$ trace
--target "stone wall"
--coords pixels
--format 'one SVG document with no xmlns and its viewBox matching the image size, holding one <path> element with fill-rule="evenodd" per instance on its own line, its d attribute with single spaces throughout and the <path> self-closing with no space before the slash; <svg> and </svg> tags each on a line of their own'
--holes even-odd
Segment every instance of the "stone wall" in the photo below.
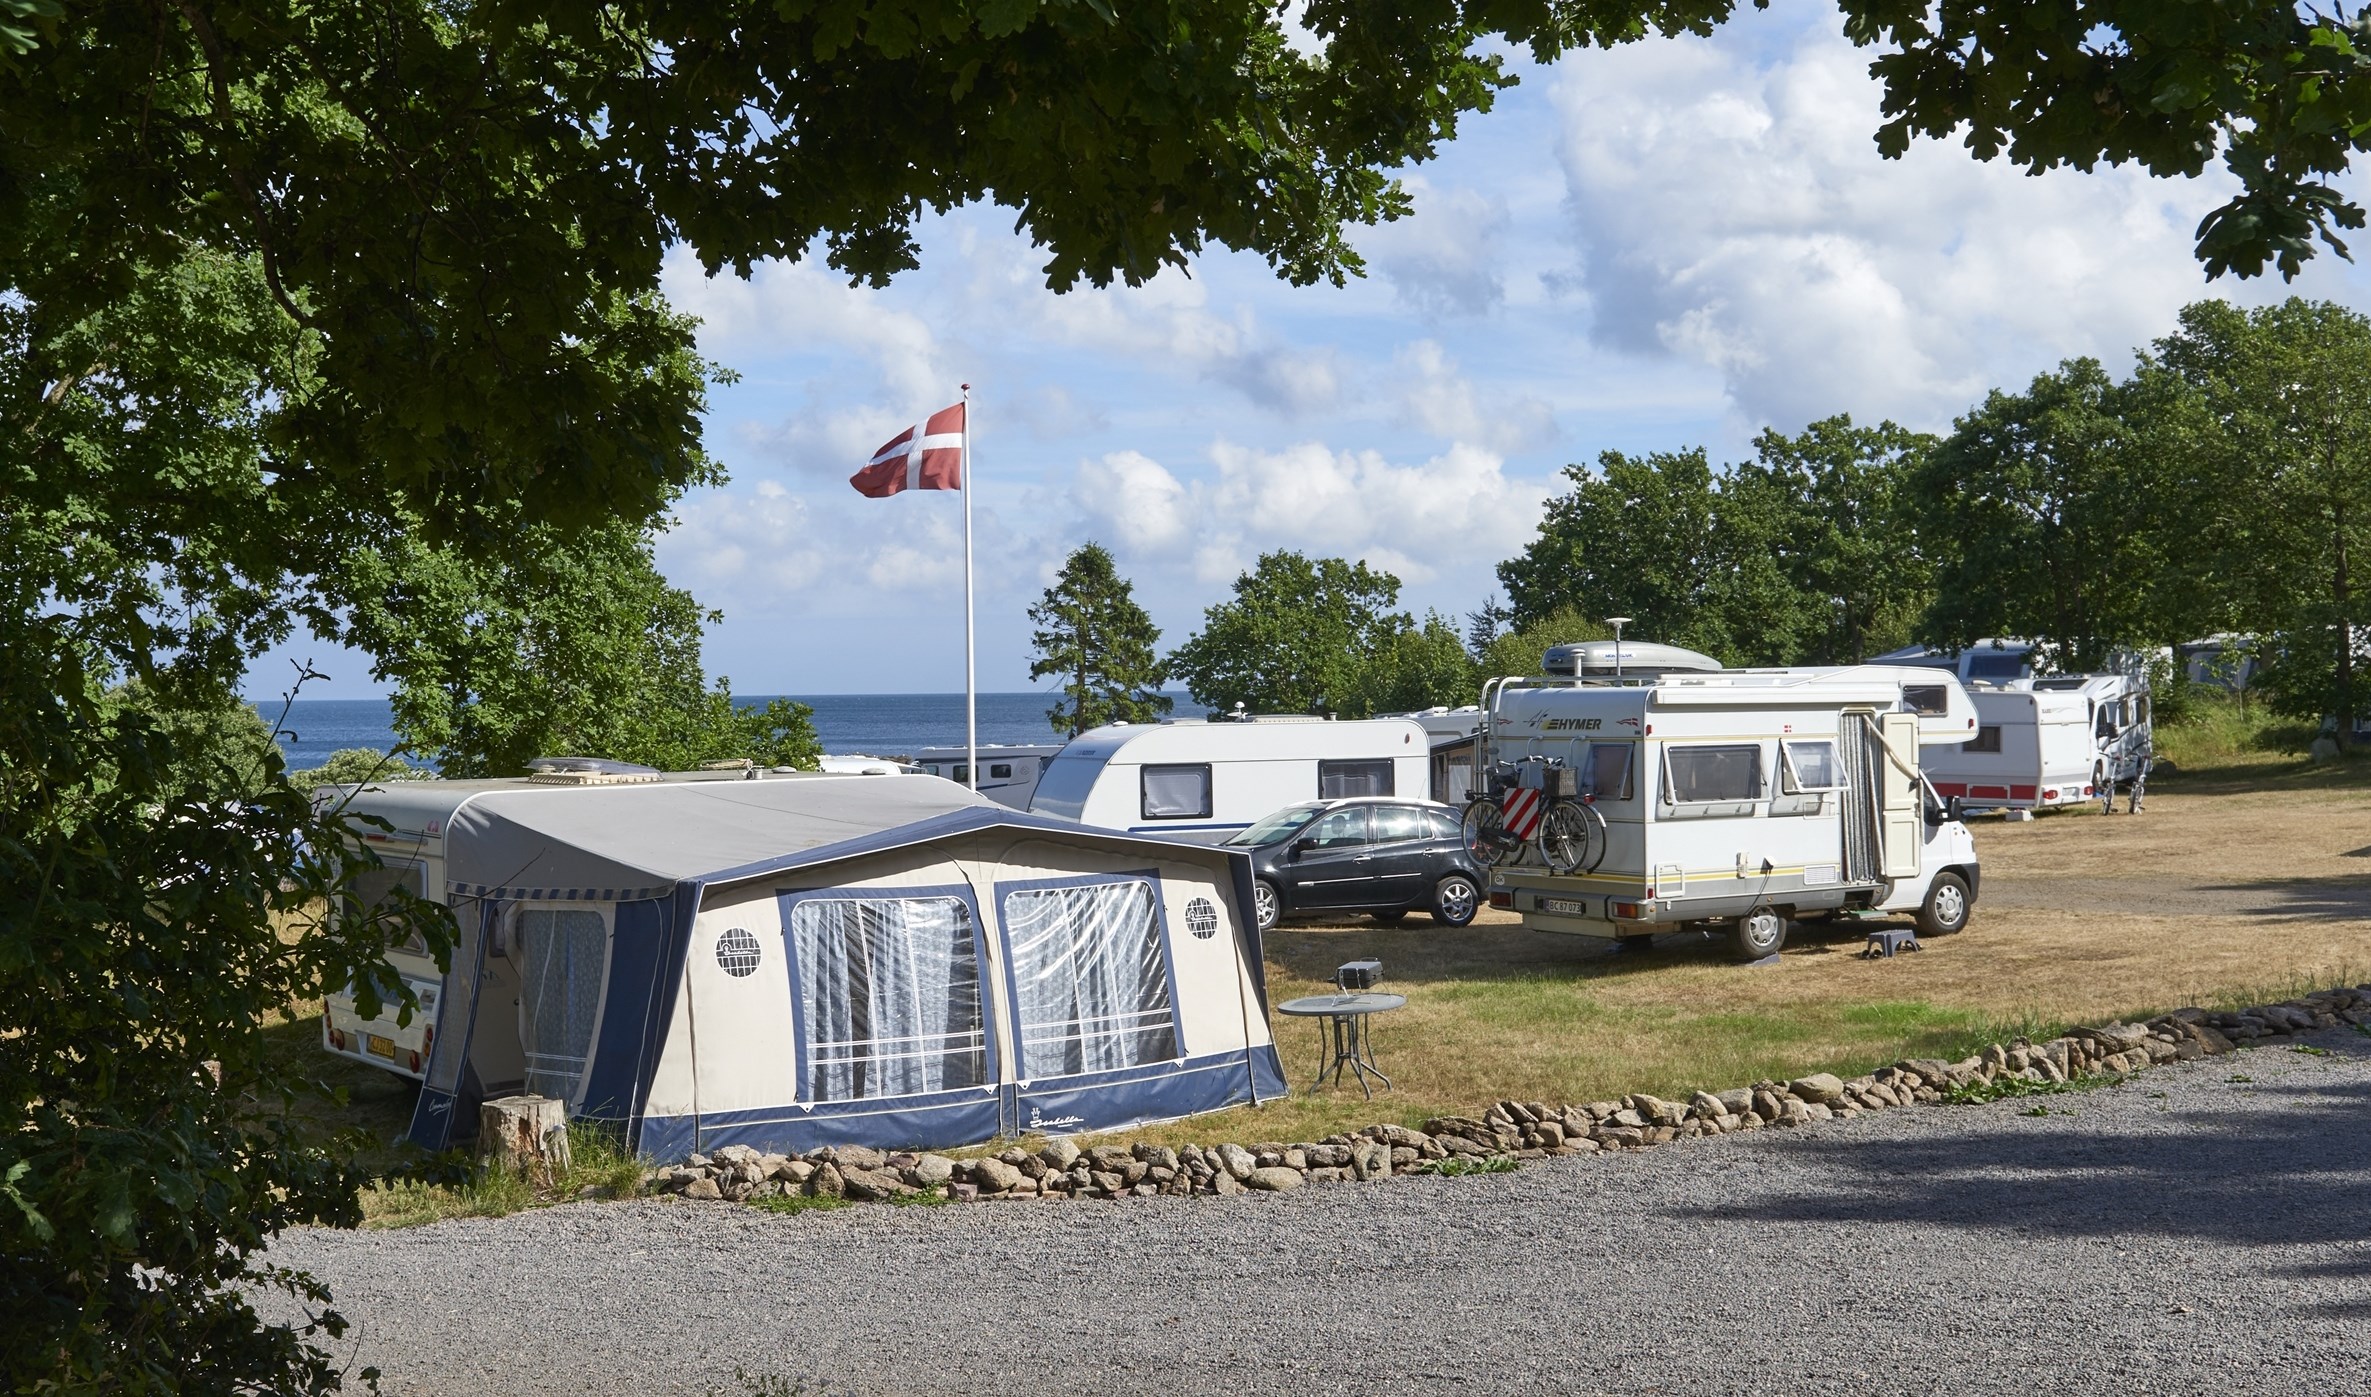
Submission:
<svg viewBox="0 0 2371 1397">
<path fill-rule="evenodd" d="M 1156 1146 L 1084 1145 L 1059 1137 L 1034 1150 L 1011 1147 L 989 1157 L 958 1159 L 931 1153 L 889 1153 L 854 1147 L 827 1148 L 792 1157 L 729 1146 L 644 1175 L 646 1191 L 737 1202 L 776 1194 L 884 1202 L 929 1191 L 960 1201 L 1229 1194 L 1297 1189 L 1307 1183 L 1511 1167 L 1523 1160 L 1656 1147 L 1692 1137 L 1800 1125 L 1917 1104 L 2035 1089 L 2103 1074 L 2123 1077 L 2161 1063 L 2230 1052 L 2238 1045 L 2371 1021 L 2371 985 L 2317 992 L 2292 1001 L 2229 1013 L 2184 1009 L 2147 1021 L 2085 1029 L 2042 1043 L 1995 1044 L 1960 1062 L 1913 1058 L 1848 1081 L 1825 1073 L 1666 1100 L 1645 1094 L 1564 1107 L 1502 1100 L 1478 1117 L 1435 1117 L 1421 1131 L 1390 1123 L 1313 1142 Z"/>
</svg>

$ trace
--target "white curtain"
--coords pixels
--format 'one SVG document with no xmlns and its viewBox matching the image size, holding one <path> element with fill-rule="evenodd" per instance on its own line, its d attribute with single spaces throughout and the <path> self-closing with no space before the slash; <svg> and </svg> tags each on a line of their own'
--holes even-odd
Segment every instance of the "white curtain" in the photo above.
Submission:
<svg viewBox="0 0 2371 1397">
<path fill-rule="evenodd" d="M 1016 1010 L 1021 1048 L 1020 1077 L 1032 1080 L 1096 1072 L 1173 1059 L 1177 1053 L 1168 976 L 1151 885 L 1140 879 L 1058 888 L 1011 891 L 1004 896 L 1003 914 L 1017 990 Z"/>
<path fill-rule="evenodd" d="M 515 952 L 521 975 L 521 1030 L 527 1091 L 574 1104 L 588 1058 L 598 1012 L 608 945 L 607 923 L 600 912 L 588 909 L 528 909 L 517 915 Z"/>
<path fill-rule="evenodd" d="M 798 962 L 807 1057 L 805 1099 L 826 1102 L 905 1096 L 981 1085 L 987 1076 L 978 961 L 968 906 L 958 898 L 923 898 L 804 899 L 792 905 L 791 931 Z"/>
</svg>

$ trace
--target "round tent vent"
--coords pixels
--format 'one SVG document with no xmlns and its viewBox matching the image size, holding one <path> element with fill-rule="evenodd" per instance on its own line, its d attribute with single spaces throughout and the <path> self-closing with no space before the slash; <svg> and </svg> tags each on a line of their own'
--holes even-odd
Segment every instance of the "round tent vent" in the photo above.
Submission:
<svg viewBox="0 0 2371 1397">
<path fill-rule="evenodd" d="M 760 944 L 752 933 L 742 928 L 734 927 L 726 930 L 718 937 L 715 954 L 718 964 L 727 974 L 736 978 L 746 977 L 754 973 L 760 964 L 761 956 Z"/>
<path fill-rule="evenodd" d="M 1185 910 L 1185 917 L 1188 928 L 1194 937 L 1206 939 L 1215 935 L 1219 925 L 1219 916 L 1215 906 L 1208 898 L 1194 897 L 1187 903 Z"/>
</svg>

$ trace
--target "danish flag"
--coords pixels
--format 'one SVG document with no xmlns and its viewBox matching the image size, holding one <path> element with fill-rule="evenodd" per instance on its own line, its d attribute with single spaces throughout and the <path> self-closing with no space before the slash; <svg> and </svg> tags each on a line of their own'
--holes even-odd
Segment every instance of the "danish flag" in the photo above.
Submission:
<svg viewBox="0 0 2371 1397">
<path fill-rule="evenodd" d="M 959 403 L 931 415 L 924 423 L 907 429 L 878 449 L 866 466 L 849 478 L 858 493 L 871 497 L 886 497 L 908 489 L 959 490 L 964 486 L 965 404 Z"/>
</svg>

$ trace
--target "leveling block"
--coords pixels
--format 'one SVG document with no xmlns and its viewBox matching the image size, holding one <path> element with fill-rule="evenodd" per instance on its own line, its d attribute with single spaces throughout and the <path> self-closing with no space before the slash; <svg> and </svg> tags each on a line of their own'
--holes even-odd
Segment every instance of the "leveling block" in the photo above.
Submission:
<svg viewBox="0 0 2371 1397">
<path fill-rule="evenodd" d="M 1891 958 L 1900 950 L 1918 951 L 1922 949 L 1912 929 L 1875 929 L 1867 933 L 1866 942 L 1860 958 Z"/>
</svg>

